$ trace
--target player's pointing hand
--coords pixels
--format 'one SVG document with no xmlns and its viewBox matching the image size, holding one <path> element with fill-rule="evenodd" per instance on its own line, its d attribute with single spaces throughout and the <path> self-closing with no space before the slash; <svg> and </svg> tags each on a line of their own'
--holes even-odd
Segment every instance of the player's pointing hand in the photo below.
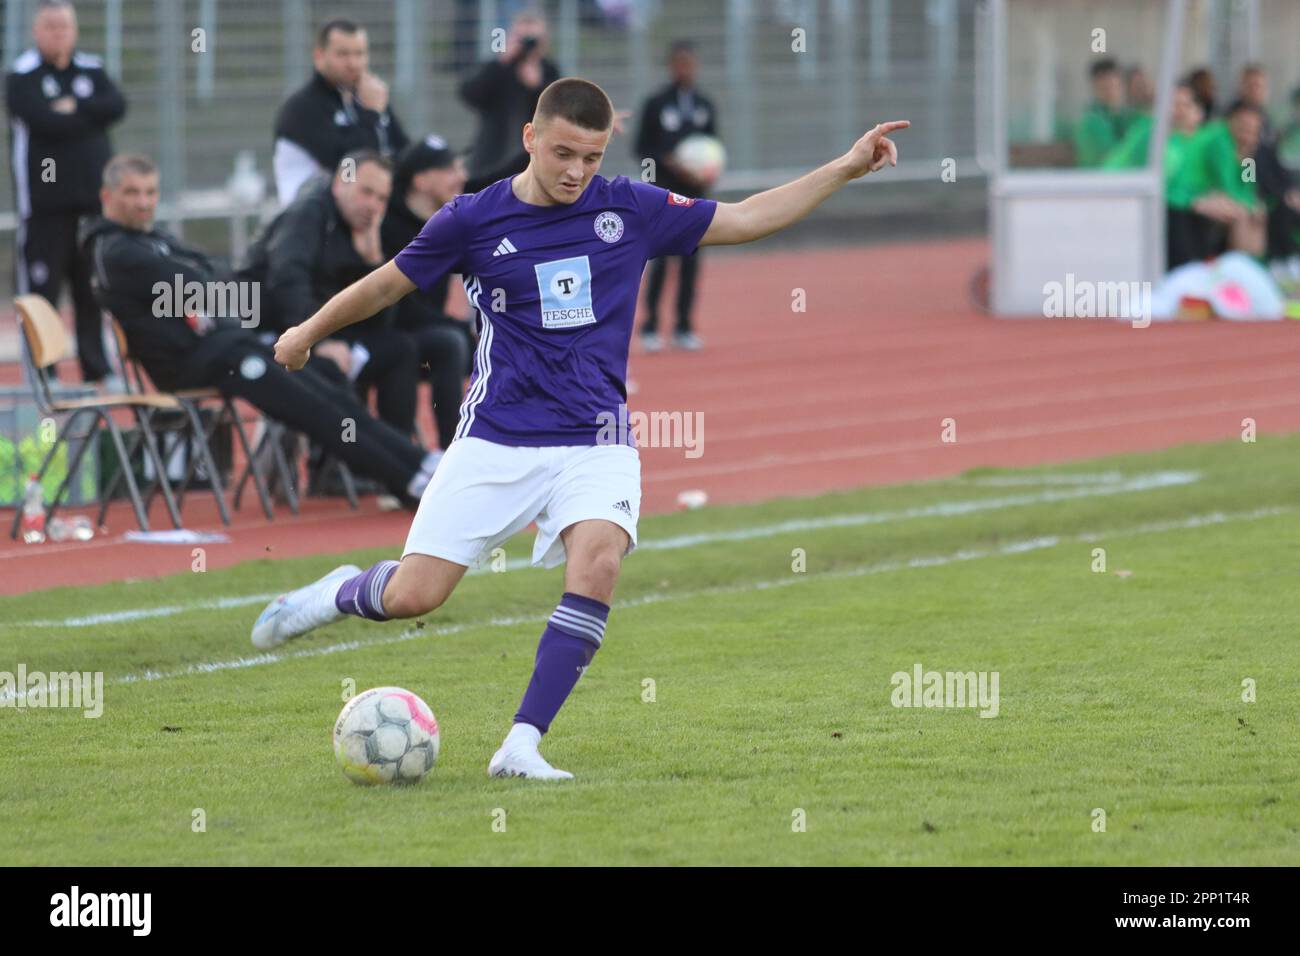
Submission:
<svg viewBox="0 0 1300 956">
<path fill-rule="evenodd" d="M 895 144 L 887 135 L 897 130 L 905 129 L 910 126 L 910 121 L 900 120 L 877 124 L 855 143 L 847 155 L 851 180 L 881 169 L 887 164 L 893 166 L 897 164 L 898 152 Z"/>
</svg>

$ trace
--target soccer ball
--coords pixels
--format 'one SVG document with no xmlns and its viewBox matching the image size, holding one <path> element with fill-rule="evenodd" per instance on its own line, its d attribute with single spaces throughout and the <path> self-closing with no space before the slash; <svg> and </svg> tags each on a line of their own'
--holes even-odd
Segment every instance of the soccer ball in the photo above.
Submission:
<svg viewBox="0 0 1300 956">
<path fill-rule="evenodd" d="M 333 743 L 336 758 L 345 775 L 354 782 L 365 785 L 379 783 L 416 783 L 433 767 L 438 755 L 440 739 L 437 721 L 429 706 L 415 694 L 399 687 L 382 687 L 364 691 L 351 698 L 342 710 L 334 726 Z"/>
<path fill-rule="evenodd" d="M 694 133 L 681 140 L 673 151 L 673 158 L 695 177 L 703 181 L 706 186 L 713 184 L 724 170 L 726 163 L 726 151 L 721 141 L 710 135 L 702 133 Z"/>
</svg>

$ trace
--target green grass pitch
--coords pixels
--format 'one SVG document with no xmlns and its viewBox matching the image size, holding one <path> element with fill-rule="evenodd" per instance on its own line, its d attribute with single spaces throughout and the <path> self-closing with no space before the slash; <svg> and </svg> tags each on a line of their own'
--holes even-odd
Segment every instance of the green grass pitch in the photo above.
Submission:
<svg viewBox="0 0 1300 956">
<path fill-rule="evenodd" d="M 981 470 L 954 479 L 646 518 L 642 550 L 626 562 L 605 644 L 542 744 L 546 757 L 578 778 L 558 784 L 486 778 L 485 769 L 527 682 L 539 629 L 561 592 L 561 572 L 521 568 L 532 537 L 511 542 L 508 570 L 469 575 L 447 606 L 421 623 L 345 621 L 259 658 L 247 634 L 268 593 L 303 583 L 347 559 L 365 566 L 389 551 L 265 562 L 163 579 L 0 599 L 0 671 L 104 671 L 103 716 L 92 720 L 73 710 L 0 707 L 0 805 L 11 864 L 1300 864 L 1300 635 L 1297 631 L 1300 434 L 1024 471 Z M 356 788 L 334 764 L 329 735 L 349 678 L 357 688 L 397 683 L 425 697 L 441 721 L 442 755 L 431 775 L 415 788 Z M 997 716 L 968 707 L 894 707 L 893 674 L 923 670 L 998 674 Z"/>
</svg>

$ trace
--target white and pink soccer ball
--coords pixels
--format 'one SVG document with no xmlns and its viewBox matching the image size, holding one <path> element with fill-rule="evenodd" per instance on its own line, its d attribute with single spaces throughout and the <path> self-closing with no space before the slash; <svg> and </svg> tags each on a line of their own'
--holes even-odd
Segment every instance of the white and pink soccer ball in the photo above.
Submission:
<svg viewBox="0 0 1300 956">
<path fill-rule="evenodd" d="M 430 707 L 414 693 L 398 687 L 381 687 L 364 691 L 351 698 L 343 708 L 334 726 L 333 743 L 336 758 L 345 775 L 354 782 L 363 785 L 382 783 L 408 784 L 419 782 L 432 768 L 439 753 L 440 739 L 437 721 Z"/>
<path fill-rule="evenodd" d="M 694 133 L 684 138 L 673 151 L 673 158 L 689 172 L 707 186 L 712 186 L 722 174 L 726 166 L 726 150 L 720 140 L 710 135 L 702 133 Z"/>
</svg>

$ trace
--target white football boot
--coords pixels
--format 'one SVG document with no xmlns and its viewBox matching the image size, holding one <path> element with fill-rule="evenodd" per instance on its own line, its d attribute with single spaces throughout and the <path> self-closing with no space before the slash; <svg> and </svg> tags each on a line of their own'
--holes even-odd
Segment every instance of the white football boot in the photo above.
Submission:
<svg viewBox="0 0 1300 956">
<path fill-rule="evenodd" d="M 532 779 L 551 780 L 573 779 L 573 774 L 553 767 L 541 756 L 537 746 L 541 736 L 536 728 L 528 724 L 516 723 L 500 748 L 491 759 L 488 768 L 488 777 L 523 777 Z"/>
<path fill-rule="evenodd" d="M 253 646 L 263 650 L 269 650 L 312 630 L 338 620 L 344 616 L 335 606 L 335 598 L 343 581 L 360 573 L 362 569 L 354 565 L 344 565 L 335 569 L 313 583 L 279 596 L 268 604 L 255 622 L 251 635 Z"/>
</svg>

